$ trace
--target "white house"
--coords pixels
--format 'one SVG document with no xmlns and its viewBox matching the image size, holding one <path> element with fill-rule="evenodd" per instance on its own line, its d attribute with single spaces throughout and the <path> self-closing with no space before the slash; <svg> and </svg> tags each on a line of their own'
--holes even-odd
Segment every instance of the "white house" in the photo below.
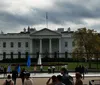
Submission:
<svg viewBox="0 0 100 85">
<path fill-rule="evenodd" d="M 0 59 L 3 59 L 3 57 L 7 58 L 11 58 L 11 57 L 15 58 L 22 57 L 20 58 L 25 58 L 25 55 L 19 55 L 22 54 L 30 54 L 32 58 L 37 56 L 35 55 L 38 51 L 42 56 L 43 57 L 44 57 L 43 53 L 48 53 L 52 54 L 56 52 L 60 52 L 58 53 L 63 55 L 59 55 L 59 57 L 65 57 L 65 52 L 71 53 L 73 48 L 73 39 L 72 37 L 73 31 L 71 31 L 69 27 L 67 31 L 64 31 L 64 28 L 59 28 L 56 30 L 51 30 L 46 28 L 39 30 L 34 29 L 36 28 L 30 28 L 29 26 L 27 31 L 24 27 L 24 31 L 23 31 L 19 33 L 6 33 L 8 34 L 1 33 L 0 36 L 0 54 L 4 54 L 2 55 L 0 55 Z M 68 57 L 71 58 L 71 55 L 68 54 Z M 49 55 L 49 57 L 53 57 L 53 55 Z"/>
</svg>

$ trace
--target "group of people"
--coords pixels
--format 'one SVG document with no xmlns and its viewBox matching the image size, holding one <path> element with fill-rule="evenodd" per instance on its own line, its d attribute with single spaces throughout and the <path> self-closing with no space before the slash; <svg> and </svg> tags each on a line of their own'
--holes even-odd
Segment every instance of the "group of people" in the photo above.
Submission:
<svg viewBox="0 0 100 85">
<path fill-rule="evenodd" d="M 87 68 L 82 65 L 78 65 L 80 66 L 76 66 L 75 71 L 76 72 L 80 72 L 78 73 L 82 74 L 84 80 L 84 74 L 87 73 Z"/>
<path fill-rule="evenodd" d="M 82 79 L 82 77 L 80 73 L 78 72 L 77 71 L 75 75 L 76 81 L 74 83 L 73 77 L 69 75 L 67 69 L 66 68 L 62 68 L 61 70 L 61 74 L 63 75 L 56 75 L 58 76 L 52 75 L 54 76 L 50 77 L 46 83 L 46 85 L 83 85 L 83 83 L 81 79 Z M 51 80 L 51 81 L 50 82 L 50 80 Z"/>
<path fill-rule="evenodd" d="M 30 73 L 29 72 L 25 72 L 24 75 L 24 77 L 25 81 L 21 83 L 23 84 L 21 85 L 34 85 L 33 81 L 30 77 Z M 3 85 L 16 85 L 15 81 L 12 79 L 11 80 L 11 75 L 8 75 L 6 80 L 4 81 Z"/>
<path fill-rule="evenodd" d="M 55 66 L 49 66 L 48 69 L 48 73 L 55 73 Z"/>
<path fill-rule="evenodd" d="M 80 68 L 76 68 L 75 70 L 76 72 L 75 76 L 76 80 L 74 83 L 73 77 L 68 74 L 68 70 L 66 68 L 62 68 L 60 72 L 61 72 L 62 75 L 56 75 L 58 76 L 52 75 L 54 76 L 50 77 L 46 83 L 46 85 L 83 85 L 83 83 L 81 79 L 82 79 L 81 73 L 79 69 Z M 30 77 L 30 73 L 28 72 L 23 68 L 20 73 L 20 75 L 18 75 L 17 69 L 16 66 L 14 70 L 12 70 L 12 78 L 9 74 L 7 77 L 7 81 L 6 79 L 3 85 L 8 85 L 6 83 L 11 83 L 9 85 L 16 85 L 16 80 L 19 76 L 20 77 L 22 81 L 22 85 L 34 85 L 33 82 L 33 81 Z M 52 80 L 52 82 L 49 81 Z"/>
</svg>

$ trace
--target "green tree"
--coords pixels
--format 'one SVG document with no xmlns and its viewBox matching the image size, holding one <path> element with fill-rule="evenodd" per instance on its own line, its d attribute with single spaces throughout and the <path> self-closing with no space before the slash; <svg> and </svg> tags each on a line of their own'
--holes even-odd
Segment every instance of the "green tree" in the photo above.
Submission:
<svg viewBox="0 0 100 85">
<path fill-rule="evenodd" d="M 75 44 L 75 48 L 73 50 L 73 54 L 75 54 L 76 50 L 77 52 L 77 57 L 80 58 L 84 58 L 88 60 L 89 62 L 89 68 L 91 68 L 91 60 L 92 58 L 96 58 L 98 56 L 94 54 L 98 53 L 96 52 L 100 52 L 100 49 L 98 48 L 100 45 L 100 38 L 97 32 L 93 30 L 84 28 L 80 28 L 82 29 L 78 29 L 73 35 Z M 72 56 L 74 57 L 74 55 Z"/>
</svg>

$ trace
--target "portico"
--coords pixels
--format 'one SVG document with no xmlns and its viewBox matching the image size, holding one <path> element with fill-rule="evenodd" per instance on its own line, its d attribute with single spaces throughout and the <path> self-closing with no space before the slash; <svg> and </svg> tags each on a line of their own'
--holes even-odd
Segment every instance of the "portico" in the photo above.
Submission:
<svg viewBox="0 0 100 85">
<path fill-rule="evenodd" d="M 35 33 L 31 34 L 32 44 L 32 49 L 30 49 L 32 53 L 34 53 L 38 52 L 42 55 L 46 53 L 52 54 L 52 53 L 60 51 L 58 52 L 61 53 L 61 34 L 50 30 L 45 28 L 45 29 L 38 31 Z M 54 57 L 51 55 L 49 55 L 49 57 Z M 43 55 L 42 57 L 44 57 Z"/>
</svg>

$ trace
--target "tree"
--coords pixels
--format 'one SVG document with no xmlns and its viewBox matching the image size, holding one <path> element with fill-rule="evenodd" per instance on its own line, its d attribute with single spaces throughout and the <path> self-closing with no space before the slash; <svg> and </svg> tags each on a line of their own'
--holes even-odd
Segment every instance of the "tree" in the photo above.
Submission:
<svg viewBox="0 0 100 85">
<path fill-rule="evenodd" d="M 91 59 L 97 56 L 95 54 L 96 52 L 100 52 L 100 49 L 98 48 L 100 45 L 100 38 L 97 32 L 93 30 L 84 28 L 80 28 L 82 29 L 78 29 L 73 35 L 75 44 L 75 47 L 73 51 L 73 54 L 75 54 L 76 50 L 77 52 L 77 57 L 80 58 L 84 58 L 88 60 L 89 62 L 89 68 L 91 68 Z M 74 55 L 72 56 L 74 57 Z"/>
</svg>

